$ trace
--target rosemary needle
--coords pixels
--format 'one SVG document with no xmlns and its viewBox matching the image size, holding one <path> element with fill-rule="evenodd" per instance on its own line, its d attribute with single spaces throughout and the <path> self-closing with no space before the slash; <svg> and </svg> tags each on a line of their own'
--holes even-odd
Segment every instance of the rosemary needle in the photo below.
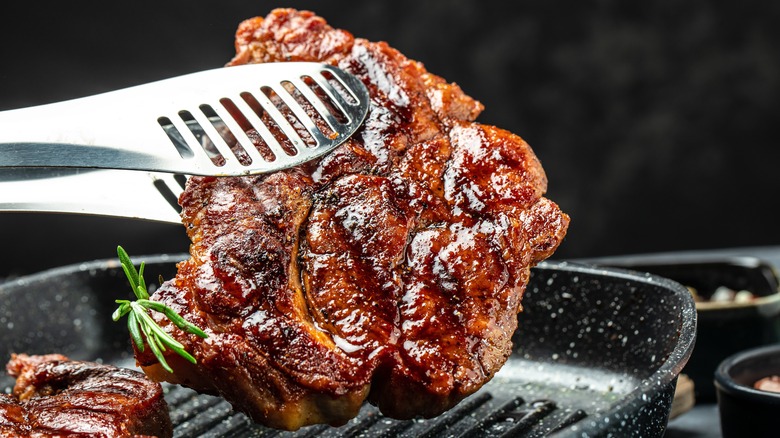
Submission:
<svg viewBox="0 0 780 438">
<path fill-rule="evenodd" d="M 136 301 L 124 300 L 115 300 L 119 306 L 112 315 L 112 320 L 117 321 L 127 314 L 128 329 L 132 340 L 140 351 L 145 351 L 144 338 L 159 362 L 168 372 L 173 373 L 173 371 L 163 356 L 163 352 L 169 348 L 192 363 L 196 363 L 196 359 L 184 349 L 183 345 L 177 341 L 161 328 L 149 314 L 150 310 L 162 313 L 175 325 L 181 330 L 205 338 L 209 337 L 200 328 L 186 320 L 173 309 L 159 302 L 151 300 L 143 276 L 145 264 L 142 262 L 138 271 L 124 249 L 118 245 L 117 253 L 124 272 L 128 279 L 136 297 Z"/>
</svg>

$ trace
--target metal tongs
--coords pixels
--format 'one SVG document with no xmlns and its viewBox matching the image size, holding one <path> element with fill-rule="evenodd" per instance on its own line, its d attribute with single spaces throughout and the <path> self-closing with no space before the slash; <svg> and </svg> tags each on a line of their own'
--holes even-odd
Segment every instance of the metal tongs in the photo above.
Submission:
<svg viewBox="0 0 780 438">
<path fill-rule="evenodd" d="M 288 62 L 238 66 L 205 71 L 93 96 L 29 108 L 0 112 L 0 211 L 50 211 L 109 215 L 178 222 L 175 201 L 188 175 L 237 176 L 272 172 L 298 165 L 324 155 L 348 139 L 361 125 L 368 111 L 369 97 L 367 89 L 359 79 L 335 67 L 317 63 Z M 138 199 L 116 201 L 120 190 L 123 196 L 135 190 Z M 132 201 L 147 205 L 143 208 L 129 206 Z"/>
</svg>

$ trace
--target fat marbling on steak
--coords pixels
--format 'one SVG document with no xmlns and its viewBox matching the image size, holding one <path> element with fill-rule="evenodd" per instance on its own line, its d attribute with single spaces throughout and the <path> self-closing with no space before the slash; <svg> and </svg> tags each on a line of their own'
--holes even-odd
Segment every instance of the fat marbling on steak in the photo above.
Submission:
<svg viewBox="0 0 780 438">
<path fill-rule="evenodd" d="M 200 361 L 195 366 L 171 354 L 166 357 L 176 373 L 165 372 L 150 353 L 135 353 L 148 375 L 222 396 L 259 423 L 292 430 L 313 423 L 340 425 L 353 418 L 366 398 L 389 417 L 404 418 L 437 416 L 485 384 L 507 360 L 531 266 L 550 256 L 564 237 L 570 218 L 544 196 L 548 182 L 538 159 L 523 139 L 502 129 L 474 122 L 483 105 L 383 42 L 370 42 L 333 28 L 313 13 L 282 8 L 242 23 L 237 32 L 237 54 L 230 64 L 294 61 L 322 61 L 339 67 L 361 78 L 371 93 L 371 107 L 363 127 L 346 143 L 319 161 L 270 175 L 234 178 L 192 177 L 180 199 L 183 222 L 192 241 L 191 258 L 179 264 L 177 275 L 152 295 L 206 330 L 210 337 L 204 340 L 178 331 L 160 316 L 157 320 Z"/>
<path fill-rule="evenodd" d="M 0 436 L 8 438 L 37 437 L 103 438 L 148 437 L 168 438 L 173 436 L 172 425 L 161 385 L 148 379 L 140 372 L 92 362 L 73 361 L 59 354 L 33 355 L 13 355 L 7 366 L 8 373 L 17 378 L 12 395 L 0 393 Z"/>
</svg>

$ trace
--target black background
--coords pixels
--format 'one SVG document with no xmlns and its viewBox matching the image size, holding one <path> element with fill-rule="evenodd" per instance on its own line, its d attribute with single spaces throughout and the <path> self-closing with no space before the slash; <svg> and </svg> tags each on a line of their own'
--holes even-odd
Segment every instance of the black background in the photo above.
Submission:
<svg viewBox="0 0 780 438">
<path fill-rule="evenodd" d="M 222 65 L 234 55 L 233 35 L 239 21 L 284 6 L 314 10 L 335 26 L 371 40 L 382 40 L 454 83 L 487 106 L 479 121 L 508 129 L 527 139 L 541 160 L 549 178 L 548 196 L 573 217 L 569 233 L 555 259 L 651 252 L 779 244 L 776 181 L 780 150 L 775 132 L 780 116 L 780 3 L 771 1 L 667 0 L 650 2 L 541 0 L 512 2 L 481 0 L 385 1 L 143 1 L 124 2 L 92 1 L 18 1 L 4 4 L 0 28 L 0 110 L 78 97 Z M 187 242 L 182 227 L 100 218 L 52 215 L 0 214 L 0 275 L 14 275 L 61 264 L 114 256 L 115 244 L 123 244 L 131 254 L 187 251 Z"/>
</svg>

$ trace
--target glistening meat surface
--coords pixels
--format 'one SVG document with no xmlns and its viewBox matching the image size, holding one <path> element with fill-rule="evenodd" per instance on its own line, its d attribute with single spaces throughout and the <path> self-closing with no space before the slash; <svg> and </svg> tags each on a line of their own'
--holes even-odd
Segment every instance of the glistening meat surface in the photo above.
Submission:
<svg viewBox="0 0 780 438">
<path fill-rule="evenodd" d="M 139 372 L 91 362 L 72 361 L 61 355 L 30 356 L 21 354 L 13 356 L 7 367 L 9 374 L 18 378 L 12 395 L 0 394 L 0 437 L 66 437 L 117 438 L 137 436 L 167 438 L 173 435 L 171 422 L 160 384 L 149 380 Z"/>
<path fill-rule="evenodd" d="M 169 354 L 173 375 L 162 370 L 150 353 L 135 353 L 148 375 L 221 395 L 257 422 L 289 430 L 316 423 L 342 424 L 352 418 L 367 398 L 390 417 L 436 416 L 483 386 L 507 360 L 531 266 L 550 256 L 564 237 L 570 219 L 551 201 L 543 197 L 548 182 L 536 155 L 520 137 L 501 129 L 474 122 L 483 107 L 459 89 L 382 42 L 369 42 L 332 28 L 321 18 L 309 12 L 279 8 L 266 17 L 247 20 L 238 28 L 233 65 L 258 62 L 319 61 L 333 64 L 360 77 L 371 93 L 371 107 L 364 125 L 350 140 L 320 161 L 268 176 L 233 178 L 191 178 L 181 198 L 183 222 L 192 241 L 190 259 L 180 264 L 177 277 L 163 284 L 153 295 L 208 332 L 206 340 L 179 332 L 161 317 L 157 320 L 199 360 L 196 366 Z"/>
</svg>

